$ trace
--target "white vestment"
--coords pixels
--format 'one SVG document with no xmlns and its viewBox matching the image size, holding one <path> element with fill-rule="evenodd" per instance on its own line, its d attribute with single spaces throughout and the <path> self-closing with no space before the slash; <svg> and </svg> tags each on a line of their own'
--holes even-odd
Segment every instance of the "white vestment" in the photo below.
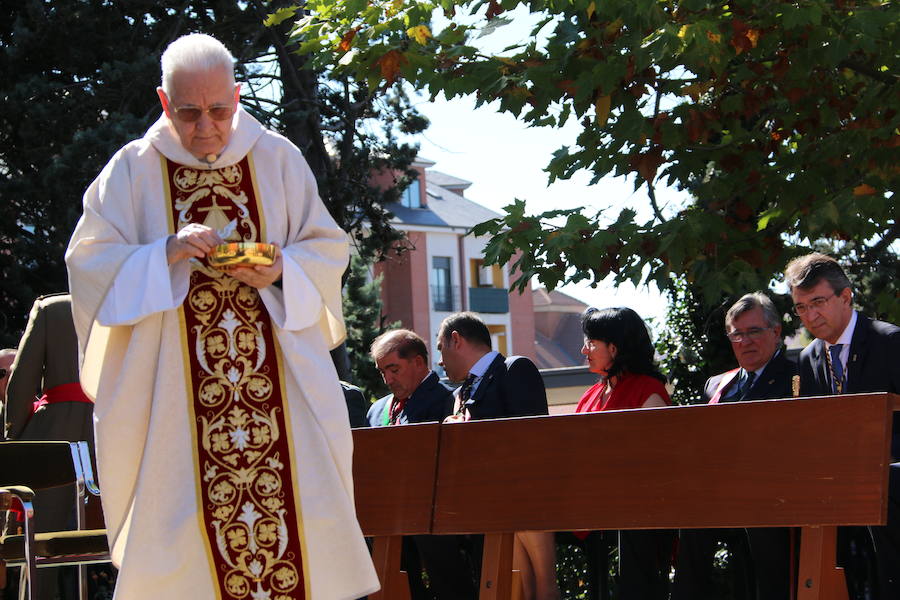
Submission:
<svg viewBox="0 0 900 600">
<path fill-rule="evenodd" d="M 165 253 L 172 207 L 167 205 L 162 156 L 197 170 L 231 166 L 251 153 L 265 229 L 265 240 L 284 249 L 282 288 L 269 286 L 258 293 L 269 314 L 281 354 L 287 434 L 292 452 L 294 486 L 300 497 L 307 599 L 348 600 L 375 591 L 380 587 L 355 515 L 351 467 L 352 443 L 345 401 L 328 351 L 344 340 L 340 280 L 348 259 L 347 237 L 329 215 L 317 194 L 315 181 L 300 151 L 286 139 L 265 129 L 247 113 L 239 109 L 227 147 L 210 167 L 187 153 L 164 114 L 140 140 L 133 141 L 116 153 L 84 195 L 84 211 L 66 253 L 75 322 L 82 354 L 82 386 L 95 401 L 96 448 L 103 504 L 113 561 L 120 569 L 115 597 L 125 600 L 221 598 L 213 581 L 208 543 L 204 540 L 192 436 L 197 435 L 188 410 L 192 395 L 186 389 L 184 348 L 178 310 L 188 294 L 190 267 L 186 260 L 169 267 Z M 278 595 L 253 591 L 247 598 L 277 600 Z"/>
</svg>

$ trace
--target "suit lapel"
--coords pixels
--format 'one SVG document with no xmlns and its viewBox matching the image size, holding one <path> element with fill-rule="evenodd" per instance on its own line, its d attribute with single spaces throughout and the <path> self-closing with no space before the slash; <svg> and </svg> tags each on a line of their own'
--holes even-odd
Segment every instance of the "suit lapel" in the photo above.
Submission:
<svg viewBox="0 0 900 600">
<path fill-rule="evenodd" d="M 407 418 L 407 422 L 416 422 L 420 421 L 419 416 L 422 413 L 428 408 L 426 399 L 430 396 L 430 391 L 438 377 L 432 372 L 414 391 L 408 400 L 404 409 Z"/>
<path fill-rule="evenodd" d="M 495 380 L 501 369 L 505 370 L 505 359 L 502 354 L 498 354 L 491 363 L 478 385 L 469 403 L 476 403 L 487 394 L 488 389 L 495 384 Z"/>
<path fill-rule="evenodd" d="M 859 384 L 862 382 L 862 368 L 866 361 L 866 356 L 869 345 L 867 341 L 868 334 L 871 328 L 871 319 L 857 312 L 857 321 L 851 341 L 847 369 L 847 393 L 861 389 Z"/>
<path fill-rule="evenodd" d="M 758 380 L 753 386 L 747 399 L 752 400 L 769 399 L 773 398 L 774 391 L 778 386 L 778 379 L 783 376 L 787 366 L 787 360 L 785 356 L 785 350 L 781 349 L 770 361 L 766 366 L 760 375 Z"/>
<path fill-rule="evenodd" d="M 814 373 L 818 387 L 822 393 L 827 394 L 832 393 L 831 381 L 828 372 L 827 363 L 824 356 L 825 348 L 825 342 L 820 339 L 816 339 L 813 343 L 813 356 L 812 364 L 814 368 Z"/>
</svg>

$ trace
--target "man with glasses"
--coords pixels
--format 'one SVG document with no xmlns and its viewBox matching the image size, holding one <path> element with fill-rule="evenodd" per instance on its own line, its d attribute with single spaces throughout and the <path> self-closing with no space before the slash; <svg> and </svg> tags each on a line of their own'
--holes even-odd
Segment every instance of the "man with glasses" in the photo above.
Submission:
<svg viewBox="0 0 900 600">
<path fill-rule="evenodd" d="M 132 600 L 164 598 L 359 598 L 380 586 L 356 518 L 351 467 L 352 441 L 344 398 L 329 351 L 346 337 L 341 305 L 341 277 L 348 263 L 348 240 L 318 197 L 315 180 L 300 150 L 285 138 L 266 129 L 240 106 L 231 53 L 216 38 L 194 33 L 175 40 L 162 54 L 162 85 L 157 91 L 163 113 L 144 136 L 118 151 L 84 194 L 84 209 L 66 254 L 74 316 L 82 358 L 81 383 L 95 403 L 97 458 L 112 560 L 120 568 L 115 596 Z M 273 245 L 270 263 L 215 267 L 208 257 L 222 241 Z"/>
<path fill-rule="evenodd" d="M 820 253 L 812 253 L 792 260 L 786 267 L 785 278 L 794 302 L 793 310 L 815 340 L 804 349 L 800 357 L 800 394 L 804 396 L 875 392 L 900 393 L 900 328 L 892 324 L 871 319 L 853 309 L 853 292 L 848 277 L 835 259 Z M 845 563 L 853 553 L 847 548 L 852 545 L 864 555 L 866 542 L 870 536 L 875 548 L 877 588 L 881 599 L 900 599 L 900 463 L 891 464 L 887 527 L 868 527 L 868 531 L 849 528 L 839 528 L 838 553 L 840 562 Z M 852 592 L 864 588 L 862 566 L 847 563 L 847 580 Z M 892 461 L 900 460 L 900 420 L 895 412 L 892 441 Z"/>
<path fill-rule="evenodd" d="M 755 587 L 755 598 L 769 600 L 788 600 L 790 596 L 790 534 L 787 528 L 680 530 L 672 600 L 685 600 L 697 598 L 714 598 L 726 595 L 724 589 L 715 589 L 713 564 L 718 542 L 725 541 L 728 545 L 733 562 L 740 563 L 737 571 L 744 570 Z M 710 378 L 705 385 L 702 399 L 711 404 L 755 400 L 788 398 L 792 396 L 792 381 L 798 368 L 787 356 L 782 346 L 781 318 L 770 298 L 759 291 L 742 296 L 726 313 L 725 329 L 739 367 Z M 738 578 L 735 587 L 745 583 Z"/>
</svg>

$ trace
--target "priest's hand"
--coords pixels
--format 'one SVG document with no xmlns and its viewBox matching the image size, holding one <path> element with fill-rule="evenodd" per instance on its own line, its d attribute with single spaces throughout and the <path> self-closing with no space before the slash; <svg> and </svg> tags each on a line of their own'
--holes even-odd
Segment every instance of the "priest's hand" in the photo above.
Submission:
<svg viewBox="0 0 900 600">
<path fill-rule="evenodd" d="M 258 289 L 262 289 L 272 284 L 281 278 L 283 269 L 283 260 L 281 251 L 279 247 L 275 245 L 275 251 L 276 257 L 274 262 L 271 266 L 257 265 L 237 265 L 224 269 L 225 272 L 242 282 Z"/>
<path fill-rule="evenodd" d="M 216 230 L 198 223 L 190 223 L 176 234 L 168 238 L 166 245 L 167 264 L 171 265 L 183 260 L 187 260 L 191 258 L 203 258 L 217 245 L 224 243 Z"/>
</svg>

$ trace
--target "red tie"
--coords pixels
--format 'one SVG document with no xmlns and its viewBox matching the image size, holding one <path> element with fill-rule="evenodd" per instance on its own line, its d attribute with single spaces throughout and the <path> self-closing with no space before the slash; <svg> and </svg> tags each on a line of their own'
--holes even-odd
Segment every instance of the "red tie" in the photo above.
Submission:
<svg viewBox="0 0 900 600">
<path fill-rule="evenodd" d="M 390 410 L 389 425 L 396 425 L 398 421 L 400 414 L 405 406 L 407 400 L 406 398 L 398 399 L 395 397 L 392 403 Z"/>
</svg>

